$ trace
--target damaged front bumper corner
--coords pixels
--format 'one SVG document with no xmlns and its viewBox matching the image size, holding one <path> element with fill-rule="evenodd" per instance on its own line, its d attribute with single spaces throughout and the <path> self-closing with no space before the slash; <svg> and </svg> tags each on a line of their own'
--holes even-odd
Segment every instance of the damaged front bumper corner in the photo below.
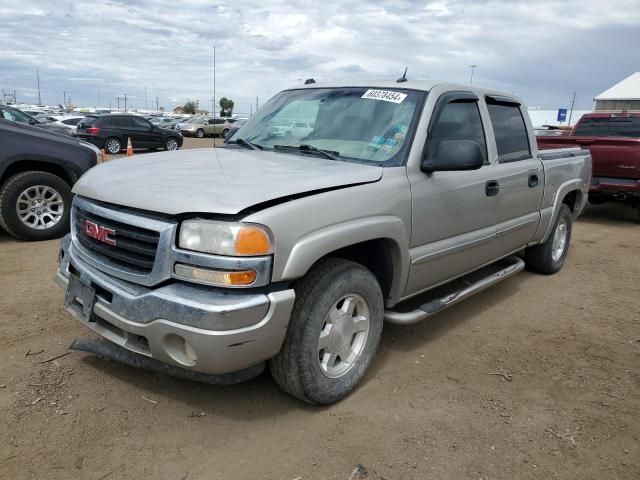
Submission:
<svg viewBox="0 0 640 480">
<path fill-rule="evenodd" d="M 177 367 L 206 374 L 224 374 L 244 370 L 260 364 L 277 354 L 284 339 L 295 297 L 294 290 L 288 289 L 267 293 L 226 292 L 218 289 L 180 282 L 174 282 L 154 288 L 149 288 L 114 278 L 90 266 L 76 255 L 71 236 L 63 238 L 60 254 L 60 265 L 55 280 L 65 290 L 79 278 L 83 285 L 89 285 L 95 293 L 89 312 L 83 312 L 82 299 L 68 294 L 65 308 L 85 326 L 107 340 L 134 353 Z"/>
</svg>

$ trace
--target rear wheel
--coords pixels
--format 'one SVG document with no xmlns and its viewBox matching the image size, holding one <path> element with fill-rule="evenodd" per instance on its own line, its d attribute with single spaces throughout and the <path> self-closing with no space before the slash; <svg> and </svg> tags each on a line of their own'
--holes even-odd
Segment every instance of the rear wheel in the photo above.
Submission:
<svg viewBox="0 0 640 480">
<path fill-rule="evenodd" d="M 195 134 L 197 138 L 202 138 L 206 135 L 205 134 L 203 129 L 200 129 L 196 130 Z"/>
<path fill-rule="evenodd" d="M 222 131 L 222 137 L 225 138 L 226 138 L 227 134 L 228 134 L 229 130 L 230 129 L 226 128 Z"/>
<path fill-rule="evenodd" d="M 300 400 L 314 404 L 331 404 L 343 398 L 353 390 L 369 368 L 379 343 L 383 324 L 383 299 L 379 285 L 374 275 L 360 264 L 347 260 L 332 258 L 320 261 L 296 286 L 296 300 L 282 349 L 270 362 L 271 375 L 283 389 Z"/>
<path fill-rule="evenodd" d="M 0 224 L 8 233 L 17 238 L 25 240 L 46 240 L 59 237 L 69 231 L 69 217 L 72 195 L 69 185 L 59 177 L 46 172 L 33 171 L 21 173 L 9 179 L 0 189 Z"/>
<path fill-rule="evenodd" d="M 562 267 L 568 252 L 571 237 L 572 227 L 572 218 L 570 208 L 564 203 L 560 208 L 559 213 L 550 236 L 544 243 L 537 246 L 526 248 L 525 261 L 528 268 L 539 273 L 550 274 L 558 272 Z"/>
<path fill-rule="evenodd" d="M 114 137 L 109 137 L 105 142 L 105 150 L 110 154 L 116 154 L 120 153 L 122 149 L 122 145 L 119 139 L 118 139 Z"/>
</svg>

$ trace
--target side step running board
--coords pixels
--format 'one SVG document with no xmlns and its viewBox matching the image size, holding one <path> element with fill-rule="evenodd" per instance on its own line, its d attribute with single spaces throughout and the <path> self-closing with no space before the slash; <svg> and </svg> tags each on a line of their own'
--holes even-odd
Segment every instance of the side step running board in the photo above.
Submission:
<svg viewBox="0 0 640 480">
<path fill-rule="evenodd" d="M 423 295 L 429 296 L 428 301 L 413 310 L 407 311 L 386 310 L 384 316 L 385 320 L 390 323 L 404 325 L 417 323 L 473 295 L 522 271 L 525 267 L 524 261 L 519 257 L 511 256 L 452 282 L 444 287 L 439 287 Z M 442 295 L 445 290 L 446 294 Z"/>
</svg>

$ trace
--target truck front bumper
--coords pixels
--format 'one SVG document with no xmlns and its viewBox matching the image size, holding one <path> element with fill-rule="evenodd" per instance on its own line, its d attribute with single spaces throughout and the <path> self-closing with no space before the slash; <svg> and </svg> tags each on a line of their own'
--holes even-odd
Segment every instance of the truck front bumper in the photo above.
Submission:
<svg viewBox="0 0 640 480">
<path fill-rule="evenodd" d="M 264 294 L 229 292 L 218 289 L 180 282 L 175 282 L 155 288 L 147 288 L 106 275 L 85 263 L 76 254 L 69 234 L 62 241 L 60 253 L 60 265 L 55 279 L 57 284 L 68 291 L 70 282 L 77 284 L 76 277 L 85 285 L 90 285 L 95 292 L 93 307 L 88 314 L 83 313 L 82 299 L 71 294 L 66 295 L 65 308 L 85 326 L 106 339 L 134 352 L 178 367 L 209 374 L 222 374 L 238 371 L 257 365 L 276 355 L 283 342 L 295 298 L 294 290 L 288 289 Z"/>
</svg>

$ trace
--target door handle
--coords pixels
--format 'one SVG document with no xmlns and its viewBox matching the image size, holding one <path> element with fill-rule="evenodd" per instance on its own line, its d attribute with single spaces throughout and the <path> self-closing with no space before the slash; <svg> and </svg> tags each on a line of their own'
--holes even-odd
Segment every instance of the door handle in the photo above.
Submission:
<svg viewBox="0 0 640 480">
<path fill-rule="evenodd" d="M 528 180 L 528 186 L 531 188 L 536 187 L 539 183 L 539 178 L 537 174 L 530 174 Z"/>
<path fill-rule="evenodd" d="M 499 192 L 499 182 L 496 180 L 491 180 L 486 182 L 485 186 L 485 190 L 486 196 L 494 196 L 498 194 Z"/>
</svg>

